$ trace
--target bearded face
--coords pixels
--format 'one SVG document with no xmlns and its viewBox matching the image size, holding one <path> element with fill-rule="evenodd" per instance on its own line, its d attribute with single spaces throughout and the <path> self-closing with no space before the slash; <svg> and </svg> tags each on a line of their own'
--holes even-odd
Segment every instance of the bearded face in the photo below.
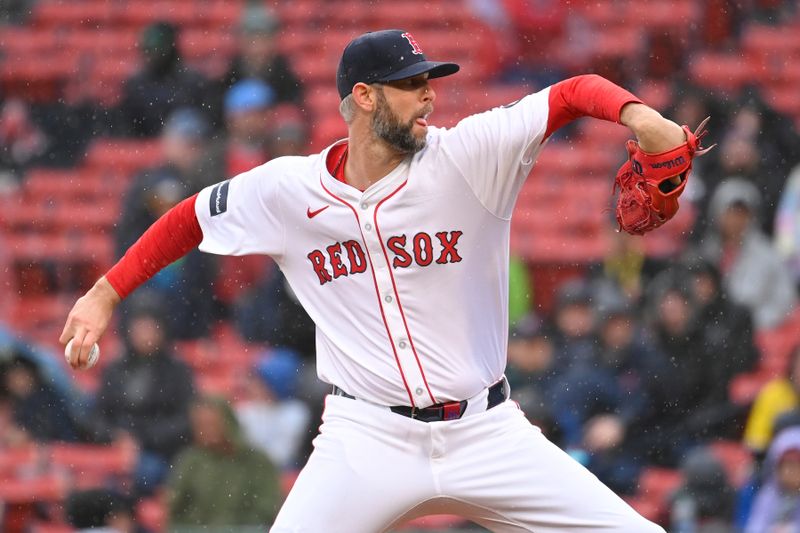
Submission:
<svg viewBox="0 0 800 533">
<path fill-rule="evenodd" d="M 385 98 L 382 88 L 378 87 L 376 92 L 377 96 L 377 104 L 376 111 L 372 118 L 372 128 L 375 136 L 383 141 L 400 153 L 405 154 L 414 154 L 422 150 L 426 144 L 426 135 L 416 137 L 412 131 L 416 120 L 432 112 L 432 107 L 429 103 L 421 112 L 404 123 L 397 114 L 393 112 Z"/>
</svg>

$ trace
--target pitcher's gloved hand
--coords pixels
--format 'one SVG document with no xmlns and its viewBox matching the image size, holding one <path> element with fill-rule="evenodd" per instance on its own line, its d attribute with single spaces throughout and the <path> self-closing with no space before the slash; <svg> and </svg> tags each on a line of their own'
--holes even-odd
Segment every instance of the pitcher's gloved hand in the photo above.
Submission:
<svg viewBox="0 0 800 533">
<path fill-rule="evenodd" d="M 621 229 L 629 233 L 640 235 L 660 226 L 673 217 L 679 208 L 678 198 L 685 188 L 692 166 L 693 158 L 704 154 L 714 147 L 702 148 L 699 142 L 707 132 L 704 128 L 710 117 L 703 121 L 693 133 L 686 125 L 682 126 L 686 134 L 686 140 L 683 144 L 662 153 L 652 154 L 642 151 L 635 139 L 627 141 L 626 146 L 629 156 L 628 160 L 620 167 L 615 179 L 615 189 L 619 188 L 620 192 L 616 207 L 616 217 Z"/>
</svg>

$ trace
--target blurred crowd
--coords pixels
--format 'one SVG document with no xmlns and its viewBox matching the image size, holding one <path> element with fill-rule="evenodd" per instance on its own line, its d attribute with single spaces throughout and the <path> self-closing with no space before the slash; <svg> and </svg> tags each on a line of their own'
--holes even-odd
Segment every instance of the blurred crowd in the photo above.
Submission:
<svg viewBox="0 0 800 533">
<path fill-rule="evenodd" d="M 514 398 L 532 422 L 619 494 L 634 495 L 643 469 L 654 466 L 680 470 L 684 482 L 670 498 L 669 530 L 681 533 L 800 531 L 800 333 L 795 340 L 784 371 L 745 400 L 731 393 L 735 377 L 757 371 L 762 363 L 762 339 L 786 330 L 799 331 L 800 241 L 800 137 L 793 122 L 770 108 L 755 84 L 723 99 L 682 81 L 672 85 L 664 115 L 690 127 L 713 115 L 712 138 L 720 145 L 697 162 L 681 204 L 687 223 L 665 255 L 647 254 L 640 238 L 620 233 L 610 216 L 607 225 L 610 247 L 605 257 L 557 286 L 552 306 L 542 305 L 526 265 L 512 257 L 511 300 L 507 374 Z M 65 504 L 65 517 L 77 529 L 144 533 L 134 514 L 135 502 L 154 497 L 166 500 L 171 529 L 269 524 L 281 504 L 286 484 L 308 458 L 327 388 L 316 380 L 314 368 L 314 327 L 273 262 L 261 257 L 219 258 L 195 251 L 164 269 L 121 305 L 119 316 L 120 353 L 102 370 L 99 389 L 90 395 L 76 389 L 61 365 L 0 327 L 0 451 L 50 442 L 110 444 L 137 450 L 132 479 L 74 492 Z M 76 165 L 91 137 L 106 136 L 159 140 L 163 158 L 133 178 L 113 237 L 116 257 L 120 257 L 148 226 L 187 195 L 279 156 L 306 153 L 314 118 L 305 105 L 303 83 L 277 45 L 281 21 L 261 3 L 246 6 L 236 28 L 237 51 L 223 76 L 213 80 L 188 66 L 177 49 L 180 28 L 164 21 L 147 26 L 140 36 L 141 69 L 125 82 L 119 104 L 110 109 L 96 105 L 77 79 L 60 101 L 34 104 L 0 95 L 0 194 L 13 194 L 31 167 Z M 561 2 L 506 1 L 499 10 L 495 2 L 472 0 L 469 7 L 496 31 L 510 58 L 499 78 L 538 87 L 592 69 L 635 91 L 643 80 L 679 77 L 689 46 L 655 34 L 633 69 L 616 64 L 583 64 L 588 55 L 559 53 L 547 45 L 566 35 L 578 48 L 581 30 Z M 220 322 L 230 323 L 242 339 L 265 347 L 241 382 L 242 394 L 235 399 L 205 394 L 175 348 L 176 341 L 203 341 Z M 710 16 L 693 45 L 716 49 L 732 45 L 745 18 L 775 23 L 795 15 L 793 2 L 737 2 L 721 20 Z M 741 441 L 752 454 L 755 466 L 745 483 L 734 484 L 708 446 L 721 439 Z M 4 18 L 24 23 L 24 9 L 9 10 Z"/>
</svg>

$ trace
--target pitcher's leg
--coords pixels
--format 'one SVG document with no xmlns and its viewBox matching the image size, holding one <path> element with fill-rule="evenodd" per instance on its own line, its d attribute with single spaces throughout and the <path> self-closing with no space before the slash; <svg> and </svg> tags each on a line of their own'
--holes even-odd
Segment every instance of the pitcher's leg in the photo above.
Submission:
<svg viewBox="0 0 800 533">
<path fill-rule="evenodd" d="M 476 511 L 470 518 L 493 531 L 507 533 L 526 531 L 541 533 L 562 533 L 576 531 L 615 533 L 664 533 L 663 529 L 643 518 L 592 474 L 544 437 L 539 430 L 528 422 L 513 402 L 507 402 L 483 414 L 459 421 L 463 427 L 454 426 L 448 437 L 455 439 L 450 444 L 449 462 L 441 480 L 443 492 L 475 505 Z"/>
<path fill-rule="evenodd" d="M 327 406 L 320 435 L 314 441 L 315 449 L 299 476 L 270 531 L 275 533 L 375 533 L 384 530 L 399 516 L 432 494 L 434 489 L 427 460 L 423 453 L 426 427 L 410 427 L 401 416 L 350 399 L 331 396 L 327 398 Z"/>
</svg>

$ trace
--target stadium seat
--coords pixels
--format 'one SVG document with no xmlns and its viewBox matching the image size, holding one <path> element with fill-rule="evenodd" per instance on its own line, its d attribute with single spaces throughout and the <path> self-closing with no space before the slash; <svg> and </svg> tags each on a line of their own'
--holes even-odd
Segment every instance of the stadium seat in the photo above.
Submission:
<svg viewBox="0 0 800 533">
<path fill-rule="evenodd" d="M 35 474 L 40 467 L 40 451 L 38 447 L 33 445 L 28 445 L 20 447 L 12 448 L 7 448 L 0 450 L 0 479 L 3 480 L 16 477 L 23 478 L 29 475 Z"/>
<path fill-rule="evenodd" d="M 712 442 L 709 446 L 709 449 L 720 462 L 724 468 L 729 482 L 736 488 L 740 488 L 751 478 L 753 467 L 753 459 L 752 455 L 744 445 L 740 441 L 724 440 Z"/>
<path fill-rule="evenodd" d="M 792 58 L 796 58 L 800 52 L 800 41 L 797 37 L 800 27 L 797 23 L 779 27 L 772 25 L 750 23 L 744 28 L 741 39 L 742 48 L 747 52 L 783 59 L 788 62 Z"/>
<path fill-rule="evenodd" d="M 0 46 L 5 60 L 29 60 L 46 56 L 57 50 L 62 38 L 52 31 L 10 26 L 5 26 L 0 34 Z"/>
<path fill-rule="evenodd" d="M 7 505 L 40 502 L 58 502 L 64 499 L 69 488 L 68 482 L 64 476 L 50 473 L 30 477 L 5 479 L 0 484 L 0 500 Z"/>
<path fill-rule="evenodd" d="M 124 140 L 98 139 L 90 145 L 84 164 L 86 168 L 102 169 L 107 172 L 112 172 L 117 175 L 128 176 L 146 167 L 157 165 L 162 159 L 160 144 L 158 140 L 138 140 L 134 139 Z"/>
<path fill-rule="evenodd" d="M 137 31 L 126 28 L 105 28 L 100 30 L 91 28 L 75 28 L 65 34 L 64 40 L 66 46 L 77 52 L 101 56 L 118 55 L 125 53 L 136 53 L 139 35 Z"/>
<path fill-rule="evenodd" d="M 654 499 L 638 496 L 629 496 L 624 499 L 633 509 L 645 518 L 656 523 L 662 523 L 667 512 L 667 506 L 665 502 L 652 500 Z"/>
<path fill-rule="evenodd" d="M 123 482 L 129 481 L 137 460 L 137 449 L 124 444 L 99 445 L 58 443 L 51 445 L 47 451 L 49 463 L 54 472 L 59 472 L 69 476 L 75 486 L 87 488 L 102 485 L 109 479 L 113 479 Z"/>
<path fill-rule="evenodd" d="M 28 531 L 28 533 L 74 533 L 76 530 L 68 524 L 64 523 L 46 522 L 37 522 L 32 525 Z"/>
<path fill-rule="evenodd" d="M 738 405 L 747 406 L 751 405 L 765 384 L 769 381 L 774 378 L 774 374 L 761 371 L 742 373 L 735 376 L 728 385 L 728 395 L 731 402 Z"/>
<path fill-rule="evenodd" d="M 690 63 L 689 71 L 693 79 L 698 83 L 703 86 L 715 89 L 731 91 L 737 90 L 752 80 L 751 73 L 748 67 L 748 63 L 739 54 L 727 54 L 711 52 L 697 53 Z"/>
<path fill-rule="evenodd" d="M 638 494 L 653 501 L 661 502 L 665 502 L 680 485 L 683 481 L 683 476 L 680 471 L 671 469 L 656 467 L 647 467 L 642 472 L 639 479 L 639 489 Z"/>
<path fill-rule="evenodd" d="M 766 374 L 773 376 L 781 376 L 785 374 L 792 351 L 800 344 L 800 306 L 788 318 L 784 323 L 774 328 L 757 331 L 755 337 L 755 342 L 760 352 L 759 369 Z"/>
<path fill-rule="evenodd" d="M 337 140 L 347 137 L 347 128 L 337 110 L 336 115 L 330 115 L 326 117 L 319 117 L 314 125 L 312 125 L 310 147 L 311 150 L 320 150 Z"/>
<path fill-rule="evenodd" d="M 168 1 L 160 1 L 156 2 L 125 2 L 120 5 L 121 9 L 118 18 L 119 23 L 130 28 L 140 28 L 157 21 L 167 21 L 179 26 L 191 26 L 198 22 L 205 9 L 185 3 Z"/>
<path fill-rule="evenodd" d="M 299 470 L 289 470 L 281 473 L 281 481 L 280 479 L 282 493 L 287 496 L 299 476 Z"/>
<path fill-rule="evenodd" d="M 64 2 L 57 0 L 38 1 L 33 10 L 32 22 L 34 26 L 51 31 L 58 28 L 71 27 L 105 27 L 115 18 L 121 5 L 115 2 L 110 2 L 103 0 Z"/>
<path fill-rule="evenodd" d="M 165 531 L 168 520 L 168 510 L 164 501 L 164 497 L 160 494 L 155 496 L 143 499 L 138 503 L 135 510 L 137 519 L 141 525 L 151 531 L 156 532 Z"/>
</svg>

